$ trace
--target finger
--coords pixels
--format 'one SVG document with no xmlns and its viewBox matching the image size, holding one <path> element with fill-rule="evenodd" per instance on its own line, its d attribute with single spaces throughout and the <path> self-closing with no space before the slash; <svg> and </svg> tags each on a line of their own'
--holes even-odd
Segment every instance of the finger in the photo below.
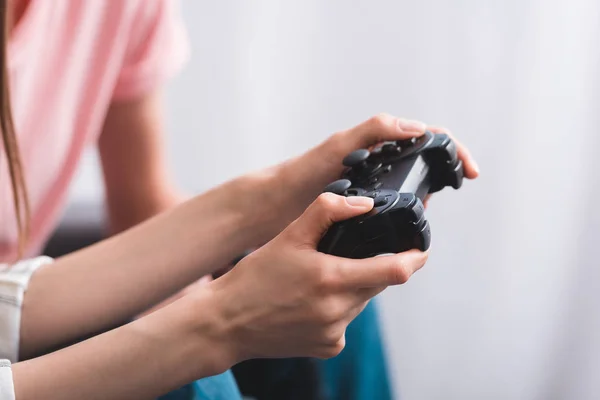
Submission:
<svg viewBox="0 0 600 400">
<path fill-rule="evenodd" d="M 430 200 L 432 196 L 433 195 L 429 194 L 427 195 L 426 195 L 423 201 L 423 204 L 424 208 L 427 208 Z"/>
<path fill-rule="evenodd" d="M 455 143 L 457 147 L 457 154 L 459 158 L 463 161 L 465 176 L 470 179 L 473 179 L 479 176 L 479 168 L 477 164 L 468 149 L 457 140 L 452 134 L 449 130 L 443 127 L 435 126 L 428 126 L 427 129 L 433 133 L 444 133 L 448 135 Z"/>
<path fill-rule="evenodd" d="M 342 133 L 344 137 L 344 142 L 352 149 L 369 147 L 385 141 L 389 141 L 406 139 L 423 135 L 426 129 L 426 124 L 420 121 L 399 118 L 388 114 L 382 113 Z"/>
<path fill-rule="evenodd" d="M 351 289 L 374 288 L 380 291 L 384 287 L 402 284 L 406 283 L 410 277 L 426 263 L 428 257 L 428 253 L 413 249 L 402 253 L 357 260 L 351 259 L 340 259 L 337 273 L 340 280 L 340 286 Z"/>
<path fill-rule="evenodd" d="M 322 237 L 332 224 L 366 213 L 373 208 L 373 199 L 367 197 L 357 196 L 347 197 L 341 196 L 331 193 L 323 193 L 317 198 L 295 222 L 288 227 L 290 233 L 304 244 L 308 244 L 316 247 Z"/>
</svg>

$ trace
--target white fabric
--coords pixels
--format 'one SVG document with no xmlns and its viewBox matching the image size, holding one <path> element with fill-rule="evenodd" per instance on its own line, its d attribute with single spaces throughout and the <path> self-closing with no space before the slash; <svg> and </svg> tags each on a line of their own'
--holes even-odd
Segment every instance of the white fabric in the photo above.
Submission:
<svg viewBox="0 0 600 400">
<path fill-rule="evenodd" d="M 20 331 L 21 311 L 23 296 L 29 282 L 31 276 L 40 266 L 51 263 L 52 259 L 48 257 L 39 257 L 21 261 L 13 265 L 4 264 L 0 264 L 0 359 L 7 359 L 14 363 L 18 360 Z"/>
<path fill-rule="evenodd" d="M 11 364 L 8 360 L 4 360 L 0 359 L 0 400 L 14 400 L 15 398 L 13 379 L 12 375 Z"/>
<path fill-rule="evenodd" d="M 14 399 L 14 393 L 11 367 L 11 362 L 18 362 L 20 332 L 21 310 L 23 301 L 23 297 L 31 276 L 40 266 L 51 263 L 53 260 L 48 257 L 37 257 L 37 258 L 21 261 L 13 265 L 4 264 L 0 264 L 0 400 L 9 400 Z"/>
</svg>

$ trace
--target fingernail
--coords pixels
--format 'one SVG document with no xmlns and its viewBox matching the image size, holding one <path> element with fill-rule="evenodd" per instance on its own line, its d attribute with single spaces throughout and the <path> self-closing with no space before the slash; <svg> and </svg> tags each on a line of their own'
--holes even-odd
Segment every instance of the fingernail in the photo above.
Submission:
<svg viewBox="0 0 600 400">
<path fill-rule="evenodd" d="M 368 208 L 372 208 L 374 204 L 374 200 L 372 198 L 360 196 L 352 196 L 350 197 L 346 197 L 346 202 L 351 206 L 355 207 Z"/>
<path fill-rule="evenodd" d="M 398 121 L 398 126 L 400 130 L 405 131 L 415 131 L 424 132 L 426 129 L 426 124 L 420 121 L 415 120 L 411 120 L 399 118 Z"/>
</svg>

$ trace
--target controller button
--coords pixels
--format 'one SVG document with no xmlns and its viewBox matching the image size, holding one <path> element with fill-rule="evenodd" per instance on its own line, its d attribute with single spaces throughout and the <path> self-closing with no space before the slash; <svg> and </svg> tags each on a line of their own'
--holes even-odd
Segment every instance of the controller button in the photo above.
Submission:
<svg viewBox="0 0 600 400">
<path fill-rule="evenodd" d="M 425 251 L 429 249 L 431 242 L 431 231 L 430 227 L 429 222 L 425 222 L 425 225 L 421 231 L 417 234 L 416 242 L 416 247 L 422 251 Z"/>
<path fill-rule="evenodd" d="M 379 207 L 383 206 L 387 204 L 389 200 L 389 197 L 387 196 L 379 196 L 374 199 L 374 207 Z"/>
<path fill-rule="evenodd" d="M 415 201 L 416 197 L 414 194 L 410 193 L 401 193 L 399 196 L 399 206 L 402 207 L 408 207 Z"/>
<path fill-rule="evenodd" d="M 434 134 L 426 130 L 425 134 L 411 141 L 412 145 L 408 146 L 405 144 L 400 155 L 401 157 L 405 158 L 413 155 L 421 151 L 431 145 L 435 138 Z M 401 140 L 397 142 L 402 142 Z"/>
<path fill-rule="evenodd" d="M 387 166 L 383 167 L 382 172 L 385 173 L 389 173 L 391 171 L 392 167 L 391 165 L 385 165 Z"/>
<path fill-rule="evenodd" d="M 414 204 L 412 208 L 412 214 L 413 212 L 412 219 L 412 223 L 416 223 L 422 219 L 425 211 L 424 206 L 422 202 L 418 197 L 417 200 Z"/>
<path fill-rule="evenodd" d="M 366 161 L 370 155 L 370 154 L 369 150 L 364 149 L 360 149 L 353 152 L 346 156 L 343 160 L 343 165 L 348 167 L 352 167 L 357 165 Z"/>
<path fill-rule="evenodd" d="M 335 194 L 342 195 L 346 192 L 346 190 L 350 188 L 352 184 L 351 183 L 348 179 L 341 179 L 331 183 L 325 187 L 324 192 L 330 192 Z"/>
<path fill-rule="evenodd" d="M 373 177 L 369 180 L 369 184 L 374 184 L 378 182 L 378 178 L 376 176 L 374 177 Z"/>
</svg>

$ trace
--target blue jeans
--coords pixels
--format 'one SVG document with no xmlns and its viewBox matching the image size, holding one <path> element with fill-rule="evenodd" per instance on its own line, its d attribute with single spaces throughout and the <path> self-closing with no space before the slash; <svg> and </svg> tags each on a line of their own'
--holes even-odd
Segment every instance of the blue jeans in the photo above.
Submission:
<svg viewBox="0 0 600 400">
<path fill-rule="evenodd" d="M 390 400 L 394 398 L 389 378 L 387 361 L 381 336 L 379 319 L 376 300 L 374 298 L 347 328 L 346 335 L 346 347 L 338 356 L 321 362 L 324 393 L 326 400 Z"/>
<path fill-rule="evenodd" d="M 238 388 L 232 373 L 229 370 L 224 373 L 219 375 L 201 379 L 172 392 L 159 398 L 159 400 L 241 400 L 242 396 Z"/>
</svg>

